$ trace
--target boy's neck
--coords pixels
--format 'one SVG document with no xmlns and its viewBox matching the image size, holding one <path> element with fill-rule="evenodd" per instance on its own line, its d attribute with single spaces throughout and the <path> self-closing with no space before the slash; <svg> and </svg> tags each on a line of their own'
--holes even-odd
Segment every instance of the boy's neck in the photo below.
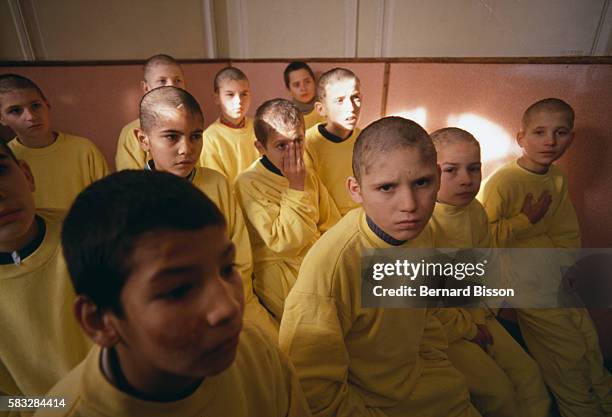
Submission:
<svg viewBox="0 0 612 417">
<path fill-rule="evenodd" d="M 147 401 L 168 402 L 181 400 L 192 394 L 202 383 L 204 379 L 180 377 L 161 371 L 148 368 L 144 369 L 138 367 L 138 361 L 130 360 L 130 358 L 122 359 L 120 353 L 114 348 L 101 348 L 100 368 L 107 381 L 120 390 L 134 397 Z"/>
<path fill-rule="evenodd" d="M 348 138 L 352 133 L 354 131 L 350 130 L 347 130 L 336 124 L 328 121 L 324 126 L 325 130 L 333 135 L 334 135 L 344 140 Z"/>
<path fill-rule="evenodd" d="M 546 165 L 540 164 L 524 156 L 522 156 L 517 160 L 517 164 L 522 168 L 532 173 L 541 175 L 547 173 L 550 168 L 550 165 Z"/>
<path fill-rule="evenodd" d="M 220 118 L 220 122 L 224 125 L 231 128 L 236 129 L 244 128 L 246 124 L 246 117 L 243 117 L 239 119 L 235 119 L 227 117 L 223 114 L 221 114 Z"/>
<path fill-rule="evenodd" d="M 11 241 L 3 242 L 0 243 L 0 252 L 10 253 L 13 252 L 18 252 L 20 251 L 35 241 L 41 232 L 41 229 L 39 225 L 39 221 L 36 216 L 32 219 L 32 223 L 25 234 Z M 44 226 L 44 220 L 40 219 L 43 221 L 43 228 Z"/>
<path fill-rule="evenodd" d="M 23 145 L 29 148 L 43 148 L 52 145 L 57 139 L 58 133 L 51 130 L 43 134 L 36 136 L 18 136 L 18 141 Z"/>
</svg>

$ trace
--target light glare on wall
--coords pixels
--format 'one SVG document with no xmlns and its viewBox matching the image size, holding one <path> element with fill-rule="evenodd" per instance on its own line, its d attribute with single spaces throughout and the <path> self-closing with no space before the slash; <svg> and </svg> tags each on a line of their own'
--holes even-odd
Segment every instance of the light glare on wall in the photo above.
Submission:
<svg viewBox="0 0 612 417">
<path fill-rule="evenodd" d="M 512 136 L 501 126 L 481 116 L 471 113 L 465 113 L 458 115 L 450 115 L 447 119 L 447 125 L 461 128 L 468 131 L 474 135 L 479 142 L 481 147 L 481 157 L 483 163 L 505 159 L 519 154 L 519 148 Z"/>
<path fill-rule="evenodd" d="M 419 124 L 427 131 L 427 125 L 426 127 L 427 119 L 427 110 L 423 107 L 419 107 L 411 110 L 406 110 L 399 112 L 391 114 L 391 116 L 397 116 L 412 120 Z"/>
</svg>

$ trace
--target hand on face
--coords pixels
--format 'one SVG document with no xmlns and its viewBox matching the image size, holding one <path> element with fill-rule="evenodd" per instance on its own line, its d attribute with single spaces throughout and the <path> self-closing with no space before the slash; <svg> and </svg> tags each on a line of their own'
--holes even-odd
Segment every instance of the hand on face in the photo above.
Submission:
<svg viewBox="0 0 612 417">
<path fill-rule="evenodd" d="M 293 141 L 288 143 L 287 147 L 283 154 L 281 171 L 286 178 L 288 179 L 290 188 L 302 191 L 304 190 L 305 174 L 306 174 L 304 161 L 303 160 L 303 145 L 301 141 Z"/>
</svg>

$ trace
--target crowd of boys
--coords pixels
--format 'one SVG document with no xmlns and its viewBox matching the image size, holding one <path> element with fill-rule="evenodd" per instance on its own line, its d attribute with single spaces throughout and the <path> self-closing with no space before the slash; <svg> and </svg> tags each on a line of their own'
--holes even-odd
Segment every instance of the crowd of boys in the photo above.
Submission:
<svg viewBox="0 0 612 417">
<path fill-rule="evenodd" d="M 574 110 L 557 98 L 542 99 L 525 110 L 517 138 L 523 154 L 491 175 L 482 188 L 480 146 L 473 134 L 452 126 L 428 134 L 418 123 L 399 117 L 384 117 L 361 130 L 357 127 L 361 105 L 360 79 L 347 68 L 332 68 L 318 78 L 304 62 L 291 62 L 284 72 L 284 82 L 293 100 L 273 99 L 258 106 L 254 119 L 247 117 L 252 97 L 247 76 L 234 66 L 220 70 L 212 83 L 220 117 L 207 127 L 198 101 L 188 92 L 181 65 L 168 55 L 155 55 L 144 65 L 139 117 L 121 129 L 115 161 L 118 173 L 110 174 L 103 156 L 91 141 L 51 129 L 50 102 L 35 82 L 15 74 L 0 75 L 0 122 L 14 130 L 16 138 L 0 145 L 0 380 L 0 395 L 66 398 L 66 408 L 39 408 L 35 416 L 437 416 L 546 417 L 554 411 L 564 417 L 612 416 L 612 378 L 603 363 L 595 329 L 586 309 L 503 309 L 500 316 L 490 308 L 362 308 L 361 257 L 365 248 L 580 248 L 580 233 L 564 173 L 553 163 L 564 154 L 574 137 Z M 522 346 L 504 327 L 510 319 L 520 330 Z M 11 410 L 0 415 L 33 415 L 32 411 Z"/>
</svg>

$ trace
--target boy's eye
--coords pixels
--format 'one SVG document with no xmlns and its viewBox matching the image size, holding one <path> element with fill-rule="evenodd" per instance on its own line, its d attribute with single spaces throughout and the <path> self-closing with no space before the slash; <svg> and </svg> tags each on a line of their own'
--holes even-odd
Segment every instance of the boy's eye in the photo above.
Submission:
<svg viewBox="0 0 612 417">
<path fill-rule="evenodd" d="M 221 276 L 226 279 L 227 279 L 231 278 L 236 271 L 236 266 L 235 262 L 230 264 L 226 265 L 221 269 Z"/>
<path fill-rule="evenodd" d="M 19 108 L 12 108 L 8 110 L 8 113 L 11 114 L 16 115 L 21 113 L 21 109 Z"/>
<path fill-rule="evenodd" d="M 172 141 L 176 141 L 178 139 L 178 135 L 174 134 L 167 134 L 164 136 L 167 140 Z"/>
<path fill-rule="evenodd" d="M 470 166 L 469 171 L 474 172 L 480 172 L 481 168 L 482 167 L 477 166 L 475 167 L 471 167 Z"/>
<path fill-rule="evenodd" d="M 418 187 L 424 187 L 430 184 L 431 182 L 431 180 L 427 178 L 422 178 L 417 180 L 416 180 L 414 184 Z"/>
<path fill-rule="evenodd" d="M 282 150 L 284 150 L 286 148 L 286 144 L 282 143 L 284 144 L 279 144 L 277 145 L 277 149 Z"/>
<path fill-rule="evenodd" d="M 449 167 L 451 168 L 445 168 L 443 171 L 443 172 L 450 173 L 454 172 L 456 169 L 453 167 Z"/>
<path fill-rule="evenodd" d="M 244 92 L 240 94 L 241 97 L 245 97 L 249 96 L 249 93 L 248 92 Z"/>
<path fill-rule="evenodd" d="M 388 192 L 392 191 L 394 187 L 393 186 L 392 184 L 384 184 L 378 188 L 378 190 L 384 192 Z"/>
<path fill-rule="evenodd" d="M 163 297 L 164 298 L 171 300 L 179 300 L 185 297 L 190 291 L 193 287 L 193 285 L 191 284 L 187 284 L 178 287 L 164 294 Z"/>
<path fill-rule="evenodd" d="M 197 141 L 202 139 L 202 133 L 198 133 L 191 135 L 191 139 Z"/>
<path fill-rule="evenodd" d="M 34 102 L 36 103 L 33 103 L 31 107 L 32 107 L 32 109 L 36 110 L 41 108 L 42 107 L 42 103 L 38 102 Z"/>
</svg>

